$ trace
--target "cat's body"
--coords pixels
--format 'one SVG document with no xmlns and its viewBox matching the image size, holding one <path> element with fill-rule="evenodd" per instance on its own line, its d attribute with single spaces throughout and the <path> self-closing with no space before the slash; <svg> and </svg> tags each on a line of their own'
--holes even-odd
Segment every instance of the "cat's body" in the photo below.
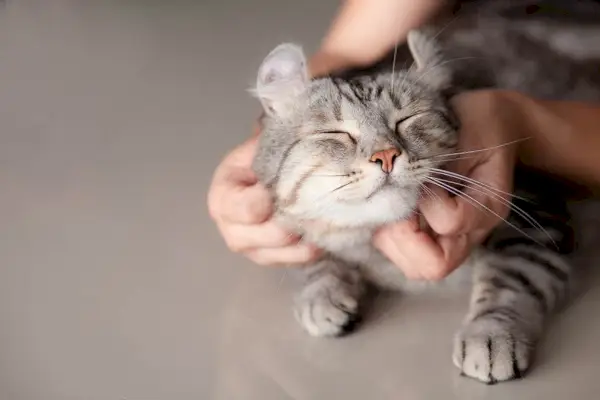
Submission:
<svg viewBox="0 0 600 400">
<path fill-rule="evenodd" d="M 412 216 L 424 184 L 429 178 L 448 185 L 448 176 L 438 171 L 457 146 L 458 124 L 448 103 L 448 94 L 471 88 L 494 87 L 520 90 L 537 96 L 568 99 L 600 100 L 600 63 L 584 57 L 585 49 L 565 48 L 564 39 L 576 29 L 586 28 L 600 39 L 600 25 L 577 26 L 566 20 L 546 22 L 543 18 L 509 22 L 505 15 L 466 13 L 440 32 L 440 28 L 411 33 L 409 44 L 416 66 L 391 72 L 374 72 L 352 79 L 326 77 L 308 80 L 302 51 L 291 45 L 279 46 L 263 61 L 255 91 L 267 111 L 254 168 L 260 180 L 271 189 L 276 205 L 276 219 L 327 252 L 319 262 L 296 271 L 304 282 L 296 302 L 295 314 L 302 325 L 313 336 L 336 336 L 350 329 L 358 316 L 366 282 L 381 288 L 404 290 L 433 285 L 411 282 L 370 244 L 374 230 L 385 224 Z M 489 383 L 516 378 L 529 367 L 534 344 L 541 335 L 547 317 L 569 297 L 574 272 L 566 257 L 573 249 L 573 234 L 564 196 L 552 195 L 553 187 L 524 169 L 516 172 L 517 194 L 523 189 L 532 202 L 513 202 L 545 228 L 541 230 L 514 212 L 509 220 L 513 227 L 504 225 L 496 229 L 485 244 L 449 280 L 473 276 L 472 305 L 456 338 L 454 362 L 467 375 Z M 588 51 L 600 56 L 600 48 Z"/>
</svg>

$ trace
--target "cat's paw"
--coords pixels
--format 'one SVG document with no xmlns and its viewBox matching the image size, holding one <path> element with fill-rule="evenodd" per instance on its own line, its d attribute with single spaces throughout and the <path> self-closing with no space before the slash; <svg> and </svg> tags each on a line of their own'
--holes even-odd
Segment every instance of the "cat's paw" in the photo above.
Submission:
<svg viewBox="0 0 600 400">
<path fill-rule="evenodd" d="M 359 307 L 357 295 L 343 285 L 325 285 L 317 290 L 310 290 L 314 288 L 306 288 L 297 301 L 294 312 L 296 318 L 302 326 L 311 336 L 320 337 L 333 337 L 342 335 L 351 332 L 359 321 Z"/>
<path fill-rule="evenodd" d="M 530 367 L 533 345 L 517 327 L 510 327 L 498 321 L 486 319 L 469 323 L 458 332 L 455 338 L 453 357 L 453 361 L 463 374 L 487 384 L 492 384 L 521 378 Z"/>
</svg>

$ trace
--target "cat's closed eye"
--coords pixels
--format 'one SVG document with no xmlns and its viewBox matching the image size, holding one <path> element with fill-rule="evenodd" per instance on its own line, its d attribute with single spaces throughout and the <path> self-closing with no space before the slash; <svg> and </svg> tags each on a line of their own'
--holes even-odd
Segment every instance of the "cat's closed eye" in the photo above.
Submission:
<svg viewBox="0 0 600 400">
<path fill-rule="evenodd" d="M 396 122 L 395 129 L 397 134 L 401 133 L 402 124 L 403 124 L 418 117 L 420 118 L 429 116 L 431 118 L 439 118 L 445 121 L 448 125 L 452 126 L 451 122 L 448 116 L 444 112 L 437 110 L 430 110 L 420 111 L 410 115 L 401 118 Z"/>
<path fill-rule="evenodd" d="M 315 133 L 322 134 L 341 135 L 345 135 L 351 140 L 353 144 L 357 144 L 357 140 L 355 139 L 353 135 L 348 132 L 339 130 L 326 130 L 322 131 L 318 131 Z"/>
<path fill-rule="evenodd" d="M 396 133 L 400 133 L 400 129 L 403 123 L 407 122 L 417 117 L 423 116 L 423 115 L 428 113 L 430 111 L 422 111 L 414 114 L 408 115 L 401 118 L 397 121 L 395 127 Z"/>
</svg>

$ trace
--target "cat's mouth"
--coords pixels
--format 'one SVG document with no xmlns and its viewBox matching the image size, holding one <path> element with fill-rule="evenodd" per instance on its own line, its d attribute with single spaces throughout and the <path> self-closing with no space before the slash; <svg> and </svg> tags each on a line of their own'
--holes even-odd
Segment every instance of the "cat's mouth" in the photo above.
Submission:
<svg viewBox="0 0 600 400">
<path fill-rule="evenodd" d="M 395 192 L 396 194 L 401 196 L 401 192 L 410 193 L 416 191 L 418 192 L 423 183 L 426 179 L 426 175 L 422 174 L 408 174 L 399 176 L 395 176 L 392 174 L 386 174 L 380 176 L 373 188 L 365 198 L 367 202 L 383 192 Z"/>
<path fill-rule="evenodd" d="M 399 182 L 395 179 L 389 175 L 385 175 L 380 181 L 374 189 L 367 195 L 366 200 L 370 200 L 375 196 L 386 190 L 410 190 L 413 184 L 407 182 L 403 183 Z"/>
<path fill-rule="evenodd" d="M 366 196 L 366 201 L 370 200 L 377 194 L 387 187 L 391 187 L 393 184 L 393 182 L 389 175 L 385 175 L 379 182 L 375 188 Z"/>
</svg>

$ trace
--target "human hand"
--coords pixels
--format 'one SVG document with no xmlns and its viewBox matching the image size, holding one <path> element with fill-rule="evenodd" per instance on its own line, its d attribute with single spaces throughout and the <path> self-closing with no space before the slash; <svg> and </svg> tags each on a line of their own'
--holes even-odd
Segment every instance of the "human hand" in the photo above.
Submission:
<svg viewBox="0 0 600 400">
<path fill-rule="evenodd" d="M 272 219 L 273 205 L 269 193 L 258 181 L 251 168 L 252 160 L 256 151 L 258 130 L 256 129 L 255 135 L 229 153 L 216 169 L 208 195 L 208 203 L 209 211 L 230 250 L 244 255 L 257 264 L 271 266 L 301 264 L 314 259 L 318 254 L 318 250 L 307 244 L 299 243 L 299 238 L 279 226 Z"/>
<path fill-rule="evenodd" d="M 273 210 L 272 200 L 267 190 L 258 181 L 251 168 L 256 149 L 260 128 L 257 124 L 252 138 L 243 143 L 228 154 L 216 169 L 208 195 L 209 212 L 221 233 L 229 249 L 234 252 L 243 254 L 256 263 L 262 265 L 286 265 L 303 264 L 317 258 L 321 251 L 310 244 L 300 242 L 300 238 L 276 224 L 271 218 Z M 309 75 L 314 76 L 328 73 L 335 70 L 349 67 L 353 64 L 345 58 L 320 50 L 309 61 Z"/>
<path fill-rule="evenodd" d="M 516 143 L 525 137 L 520 134 L 524 129 L 516 106 L 510 100 L 510 94 L 498 91 L 477 91 L 458 95 L 451 101 L 461 123 L 457 159 L 450 164 L 447 172 L 433 172 L 432 177 L 434 184 L 429 187 L 435 194 L 422 199 L 419 209 L 432 232 L 421 231 L 417 218 L 387 226 L 375 235 L 374 244 L 411 279 L 439 280 L 445 277 L 455 270 L 469 255 L 473 247 L 481 243 L 495 226 L 508 216 L 510 209 L 509 204 L 513 181 L 513 173 L 516 160 Z M 453 189 L 455 196 L 449 196 L 447 189 L 453 183 L 462 190 L 460 195 Z"/>
</svg>

